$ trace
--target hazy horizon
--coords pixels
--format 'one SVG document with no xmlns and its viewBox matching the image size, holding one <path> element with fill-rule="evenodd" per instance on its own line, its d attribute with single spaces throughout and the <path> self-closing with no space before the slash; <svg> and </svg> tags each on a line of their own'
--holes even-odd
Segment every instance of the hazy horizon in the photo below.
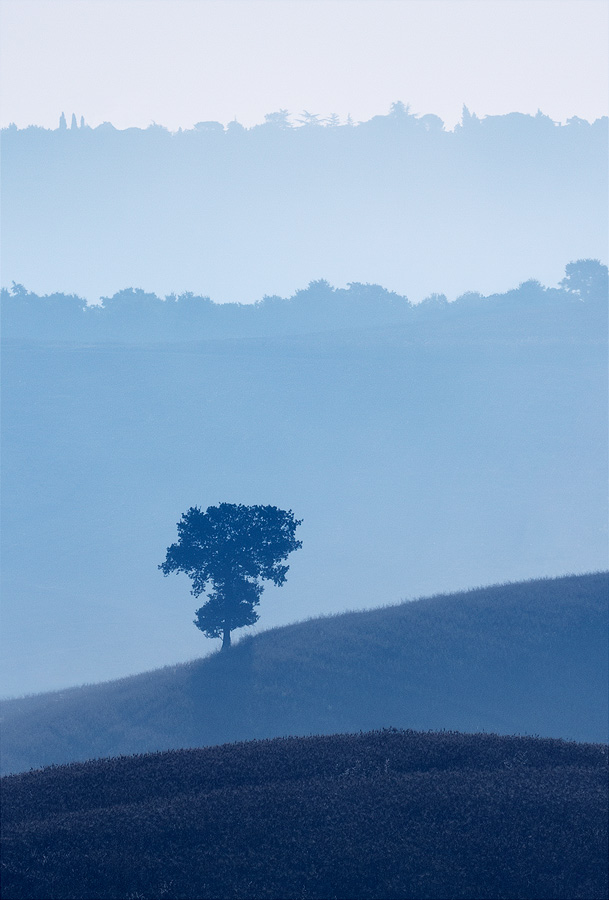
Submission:
<svg viewBox="0 0 609 900">
<path fill-rule="evenodd" d="M 263 596 L 261 628 L 315 615 L 506 580 L 586 571 L 606 565 L 606 328 L 600 289 L 590 305 L 574 290 L 554 290 L 572 261 L 607 260 L 608 4 L 599 0 L 2 0 L 0 6 L 2 285 L 20 284 L 33 293 L 115 298 L 113 312 L 73 323 L 79 302 L 8 296 L 3 317 L 3 432 L 4 662 L 12 693 L 115 677 L 210 651 L 192 623 L 195 605 L 187 583 L 163 581 L 157 569 L 185 508 L 222 502 L 277 504 L 303 518 L 303 545 L 285 587 Z M 162 296 L 192 292 L 180 328 L 163 316 L 169 308 L 127 288 Z M 260 306 L 201 315 L 200 297 Z M 400 319 L 404 296 L 413 304 L 433 294 L 436 300 Z M 238 330 L 254 311 L 268 327 Z M 466 294 L 462 307 L 443 303 Z"/>
<path fill-rule="evenodd" d="M 76 118 L 78 128 L 85 126 L 94 130 L 110 125 L 115 131 L 142 131 L 159 127 L 174 135 L 184 131 L 195 131 L 199 127 L 217 122 L 222 125 L 225 131 L 235 122 L 249 131 L 264 124 L 268 116 L 279 111 L 269 109 L 260 118 L 246 124 L 234 116 L 230 119 L 216 120 L 206 120 L 170 127 L 163 121 L 152 121 L 146 124 L 130 124 L 118 125 L 112 120 L 91 121 L 77 110 L 63 108 L 57 112 L 55 123 L 28 122 L 20 125 L 13 121 L 0 125 L 1 130 L 16 128 L 21 132 L 31 128 L 54 131 L 59 129 L 62 116 L 66 119 L 67 128 L 71 130 L 70 122 L 73 114 Z M 430 115 L 442 119 L 444 132 L 451 133 L 462 124 L 464 107 L 472 115 L 480 120 L 513 115 L 542 115 L 551 119 L 554 125 L 558 127 L 566 125 L 573 119 L 589 125 L 607 117 L 609 113 L 609 108 L 597 116 L 584 117 L 575 111 L 571 116 L 556 120 L 540 107 L 532 112 L 519 109 L 512 109 L 499 113 L 483 113 L 463 102 L 458 118 L 449 124 L 434 110 L 430 109 L 413 112 L 410 103 L 405 103 L 411 114 L 418 120 Z M 342 116 L 328 110 L 313 114 L 321 126 L 328 125 L 330 116 L 334 115 L 338 117 L 337 126 L 351 125 L 355 127 L 365 124 L 377 116 L 386 116 L 394 102 L 406 102 L 401 98 L 396 98 L 384 109 L 379 108 L 372 112 L 368 118 L 356 120 L 349 114 Z M 288 109 L 288 120 L 292 129 L 300 129 L 308 127 L 302 116 L 308 110 Z"/>
<path fill-rule="evenodd" d="M 203 123 L 197 128 L 172 134 L 162 127 L 116 130 L 108 125 L 93 129 L 70 115 L 54 130 L 9 128 L 2 131 L 2 285 L 15 282 L 38 294 L 73 293 L 93 303 L 129 287 L 164 295 L 192 292 L 218 302 L 253 303 L 268 295 L 286 297 L 322 278 L 341 289 L 353 282 L 377 284 L 417 302 L 437 292 L 451 300 L 470 290 L 486 295 L 505 291 L 532 277 L 551 287 L 559 283 L 566 262 L 584 258 L 607 259 L 607 117 L 588 123 L 577 117 L 560 126 L 543 113 L 480 117 L 464 108 L 460 123 L 448 132 L 437 115 L 416 116 L 402 100 L 354 127 L 334 121 L 293 127 L 286 112 L 268 113 L 266 122 L 248 129 L 236 123 Z"/>
<path fill-rule="evenodd" d="M 505 114 L 515 110 L 534 115 L 539 108 L 560 123 L 575 115 L 591 121 L 608 113 L 609 105 L 607 30 L 609 18 L 605 0 L 314 0 L 87 0 L 3 0 L 0 10 L 2 28 L 0 66 L 4 90 L 0 124 L 54 126 L 62 110 L 95 125 L 111 120 L 119 128 L 160 123 L 173 130 L 190 127 L 201 120 L 238 121 L 248 127 L 262 121 L 265 114 L 279 108 L 365 120 L 385 110 L 398 98 L 410 103 L 415 114 L 435 113 L 451 128 L 459 121 L 463 103 L 480 116 Z"/>
</svg>

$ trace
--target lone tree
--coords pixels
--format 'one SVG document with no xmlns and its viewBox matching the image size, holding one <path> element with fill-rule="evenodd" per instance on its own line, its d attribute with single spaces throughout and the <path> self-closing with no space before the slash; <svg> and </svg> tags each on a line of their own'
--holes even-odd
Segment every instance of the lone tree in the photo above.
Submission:
<svg viewBox="0 0 609 900">
<path fill-rule="evenodd" d="M 259 617 L 255 609 L 263 591 L 262 580 L 269 580 L 279 587 L 285 583 L 288 566 L 283 564 L 289 553 L 301 547 L 303 543 L 295 538 L 295 530 L 302 520 L 295 519 L 291 510 L 285 511 L 272 506 L 250 506 L 223 503 L 210 507 L 204 512 L 198 507 L 191 507 L 177 524 L 179 540 L 167 549 L 166 560 L 158 567 L 166 576 L 173 572 L 185 572 L 192 580 L 191 593 L 196 597 L 207 592 L 208 600 L 196 613 L 194 624 L 209 638 L 223 637 L 222 650 L 229 649 L 231 642 L 231 630 L 256 623 Z"/>
</svg>

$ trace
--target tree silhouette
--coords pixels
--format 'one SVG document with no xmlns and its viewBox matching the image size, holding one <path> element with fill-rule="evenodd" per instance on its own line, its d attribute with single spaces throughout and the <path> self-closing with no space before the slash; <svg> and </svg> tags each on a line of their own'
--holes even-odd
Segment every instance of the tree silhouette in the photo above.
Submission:
<svg viewBox="0 0 609 900">
<path fill-rule="evenodd" d="M 321 125 L 319 114 L 311 114 L 305 109 L 298 121 L 302 123 L 305 127 L 313 127 Z"/>
<path fill-rule="evenodd" d="M 591 299 L 603 299 L 607 296 L 608 284 L 608 268 L 596 259 L 581 259 L 576 261 L 568 263 L 565 269 L 565 278 L 560 282 L 560 286 L 568 292 L 577 296 L 583 301 Z"/>
<path fill-rule="evenodd" d="M 194 624 L 209 638 L 223 637 L 222 650 L 231 646 L 231 630 L 256 623 L 259 617 L 256 611 L 263 589 L 262 580 L 269 580 L 279 587 L 285 583 L 288 566 L 282 563 L 292 551 L 300 548 L 303 543 L 295 538 L 295 531 L 301 520 L 295 519 L 291 510 L 285 511 L 272 506 L 250 506 L 222 503 L 217 506 L 210 506 L 204 513 L 199 507 L 191 507 L 177 524 L 179 541 L 167 549 L 166 560 L 158 567 L 166 576 L 172 572 L 185 572 L 191 579 L 193 597 L 207 592 L 208 600 L 196 613 Z"/>
<path fill-rule="evenodd" d="M 403 120 L 407 119 L 409 117 L 413 118 L 410 112 L 410 104 L 405 104 L 401 101 L 397 101 L 391 104 L 389 116 L 394 119 Z"/>
<path fill-rule="evenodd" d="M 290 114 L 287 109 L 280 109 L 279 111 L 273 112 L 265 115 L 265 124 L 284 130 L 291 128 L 293 127 L 289 120 L 289 116 Z"/>
<path fill-rule="evenodd" d="M 331 113 L 329 117 L 324 120 L 324 125 L 334 128 L 340 126 L 340 118 L 337 113 Z"/>
</svg>

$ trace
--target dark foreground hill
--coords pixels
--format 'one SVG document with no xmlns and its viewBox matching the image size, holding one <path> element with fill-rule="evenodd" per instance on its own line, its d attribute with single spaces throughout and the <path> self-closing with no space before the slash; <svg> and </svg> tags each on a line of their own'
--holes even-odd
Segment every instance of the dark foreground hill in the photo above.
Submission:
<svg viewBox="0 0 609 900">
<path fill-rule="evenodd" d="M 510 736 L 401 732 L 392 729 L 356 735 L 282 739 L 108 760 L 46 769 L 3 779 L 4 833 L 3 898 L 116 898 L 122 900 L 153 898 L 295 898 L 349 898 L 424 898 L 594 900 L 607 897 L 606 841 L 607 747 Z"/>
<path fill-rule="evenodd" d="M 607 741 L 607 641 L 609 572 L 489 587 L 409 602 L 392 607 L 307 621 L 242 639 L 229 652 L 113 682 L 3 702 L 3 772 L 16 772 L 53 763 L 291 735 L 328 734 L 390 727 L 529 734 L 583 741 Z"/>
</svg>

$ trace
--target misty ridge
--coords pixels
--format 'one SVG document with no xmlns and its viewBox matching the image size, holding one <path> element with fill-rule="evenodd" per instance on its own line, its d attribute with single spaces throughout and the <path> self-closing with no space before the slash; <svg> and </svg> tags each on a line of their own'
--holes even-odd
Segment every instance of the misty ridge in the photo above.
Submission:
<svg viewBox="0 0 609 900">
<path fill-rule="evenodd" d="M 68 288 L 92 302 L 127 285 L 169 294 L 205 293 L 218 302 L 252 302 L 266 295 L 288 296 L 313 280 L 324 278 L 336 285 L 379 283 L 417 302 L 437 290 L 453 299 L 466 291 L 502 292 L 530 276 L 555 284 L 567 260 L 605 255 L 608 118 L 589 123 L 575 116 L 562 126 L 540 112 L 535 116 L 517 113 L 479 118 L 464 107 L 461 123 L 449 132 L 435 114 L 415 115 L 400 101 L 387 113 L 357 124 L 309 114 L 290 117 L 286 110 L 268 114 L 264 123 L 247 129 L 237 123 L 200 122 L 192 129 L 172 133 L 159 125 L 118 130 L 107 122 L 93 129 L 75 118 L 55 129 L 9 127 L 2 131 L 3 255 L 4 277 L 43 293 Z"/>
<path fill-rule="evenodd" d="M 414 306 L 407 298 L 374 284 L 350 283 L 347 289 L 336 289 L 324 279 L 312 282 L 289 298 L 267 296 L 253 304 L 217 303 L 191 292 L 163 297 L 130 287 L 102 300 L 101 304 L 89 305 L 83 298 L 57 293 L 40 297 L 19 284 L 1 290 L 3 340 L 114 342 L 137 343 L 303 335 L 337 330 L 404 326 L 414 339 L 433 338 L 479 340 L 497 338 L 505 340 L 542 338 L 559 333 L 564 337 L 577 328 L 603 326 L 607 310 L 607 268 L 598 261 L 589 259 L 570 262 L 558 288 L 547 288 L 534 278 L 505 293 L 486 296 L 469 291 L 450 304 L 444 294 L 433 294 Z"/>
<path fill-rule="evenodd" d="M 210 657 L 121 680 L 3 702 L 3 770 L 17 773 L 3 778 L 3 896 L 14 898 L 214 898 L 364 898 L 602 900 L 606 895 L 606 744 L 581 742 L 606 739 L 608 572 L 494 587 L 300 623 L 252 637 Z M 548 738 L 553 734 L 570 735 L 579 741 Z"/>
<path fill-rule="evenodd" d="M 64 294 L 41 298 L 18 285 L 3 293 L 3 576 L 7 643 L 2 665 L 5 690 L 13 695 L 120 676 L 188 659 L 208 650 L 191 624 L 195 605 L 183 583 L 166 584 L 156 571 L 160 556 L 172 540 L 173 524 L 190 504 L 271 502 L 302 517 L 303 545 L 285 588 L 265 595 L 261 624 L 265 629 L 307 617 L 474 586 L 606 568 L 607 270 L 597 259 L 568 262 L 561 286 L 547 289 L 533 280 L 495 298 L 469 294 L 451 303 L 437 296 L 416 306 L 376 285 L 352 285 L 344 291 L 318 281 L 289 299 L 267 298 L 257 305 L 219 304 L 192 296 L 166 300 L 130 289 L 96 307 Z M 146 609 L 146 641 L 140 640 L 142 607 Z"/>
<path fill-rule="evenodd" d="M 417 116 L 399 102 L 387 114 L 359 124 L 304 112 L 296 125 L 284 109 L 252 128 L 203 121 L 190 130 L 94 128 L 62 115 L 59 129 L 3 130 L 4 287 L 1 293 L 3 352 L 3 492 L 4 687 L 16 697 L 1 702 L 5 798 L 3 896 L 10 898 L 344 898 L 602 900 L 606 895 L 605 745 L 607 734 L 607 347 L 606 184 L 607 118 L 556 125 L 545 115 L 464 116 L 451 133 L 435 115 Z M 227 550 L 242 512 L 264 502 L 298 526 L 298 553 L 264 591 L 259 633 L 229 634 L 256 621 L 224 618 L 223 649 L 216 653 L 199 632 L 217 640 L 227 555 L 242 567 L 249 544 Z M 208 611 L 196 608 L 205 571 L 172 542 L 180 513 L 185 547 L 201 551 L 200 508 L 219 501 L 223 511 L 208 552 L 219 557 Z M 249 569 L 239 602 L 257 602 L 262 589 Z"/>
</svg>

